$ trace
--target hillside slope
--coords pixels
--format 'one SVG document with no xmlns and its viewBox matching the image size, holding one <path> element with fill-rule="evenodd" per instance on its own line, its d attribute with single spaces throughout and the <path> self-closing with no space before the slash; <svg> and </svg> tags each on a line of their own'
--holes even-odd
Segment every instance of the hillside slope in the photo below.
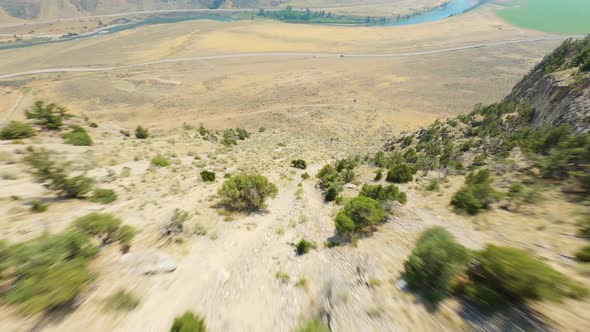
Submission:
<svg viewBox="0 0 590 332">
<path fill-rule="evenodd" d="M 532 122 L 533 127 L 538 128 L 548 125 L 556 126 L 565 123 L 571 125 L 578 131 L 588 131 L 590 127 L 590 77 L 588 73 L 590 65 L 590 38 L 586 37 L 583 41 L 576 42 L 569 40 L 548 56 L 539 64 L 520 82 L 514 88 L 506 100 L 517 101 L 528 100 L 535 111 Z"/>
</svg>

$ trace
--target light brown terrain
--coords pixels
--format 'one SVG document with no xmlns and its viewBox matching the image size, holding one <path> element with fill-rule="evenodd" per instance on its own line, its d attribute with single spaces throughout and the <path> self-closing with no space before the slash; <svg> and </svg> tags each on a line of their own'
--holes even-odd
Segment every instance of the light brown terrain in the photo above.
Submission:
<svg viewBox="0 0 590 332">
<path fill-rule="evenodd" d="M 178 267 L 173 273 L 144 276 L 125 265 L 117 248 L 103 250 L 93 267 L 99 277 L 74 312 L 58 319 L 24 318 L 9 307 L 0 307 L 0 324 L 4 331 L 167 331 L 174 317 L 189 309 L 204 314 L 211 331 L 290 331 L 322 309 L 331 313 L 334 331 L 454 331 L 502 325 L 503 316 L 488 322 L 461 311 L 457 302 L 449 301 L 432 313 L 399 283 L 404 262 L 420 232 L 432 225 L 443 225 L 468 247 L 479 248 L 487 242 L 519 246 L 545 258 L 551 265 L 583 281 L 584 272 L 560 254 L 573 252 L 583 242 L 565 235 L 576 232 L 571 205 L 556 210 L 554 201 L 544 201 L 534 213 L 515 213 L 499 210 L 477 217 L 456 216 L 448 206 L 449 197 L 463 182 L 463 176 L 452 176 L 440 193 L 424 194 L 422 182 L 401 186 L 409 194 L 408 205 L 395 207 L 393 215 L 372 237 L 358 241 L 357 247 L 324 248 L 323 243 L 334 234 L 334 218 L 339 206 L 324 203 L 313 176 L 323 164 L 344 156 L 373 154 L 392 135 L 426 126 L 435 120 L 471 111 L 474 104 L 499 101 L 527 71 L 561 40 L 526 41 L 548 35 L 513 27 L 495 16 L 493 6 L 487 5 L 472 12 L 438 22 L 402 27 L 338 27 L 287 24 L 267 21 L 214 22 L 199 21 L 149 26 L 104 36 L 35 47 L 0 51 L 0 75 L 51 68 L 124 66 L 168 59 L 211 55 L 286 52 L 346 54 L 409 53 L 519 40 L 523 42 L 428 54 L 393 57 L 330 57 L 262 54 L 258 56 L 176 62 L 95 72 L 36 74 L 0 80 L 0 123 L 24 118 L 24 111 L 36 100 L 47 100 L 67 106 L 71 113 L 98 123 L 99 128 L 87 128 L 95 143 L 91 148 L 64 145 L 59 135 L 41 134 L 24 142 L 0 142 L 0 238 L 16 242 L 63 229 L 74 219 L 93 211 L 109 212 L 141 230 L 131 252 L 162 251 L 175 258 Z M 75 170 L 96 178 L 101 187 L 115 189 L 120 198 L 109 206 L 74 200 L 54 200 L 49 192 L 33 181 L 20 159 L 26 145 L 46 147 L 59 152 Z M 225 216 L 215 206 L 215 195 L 225 173 L 257 170 L 279 186 L 279 196 L 270 202 L 266 213 Z M 590 331 L 589 303 L 569 302 L 537 305 L 546 323 L 560 330 Z M 160 239 L 160 229 L 177 207 L 191 212 L 190 227 L 206 231 L 166 246 Z M 194 128 L 201 123 L 214 130 L 242 126 L 253 133 L 251 138 L 230 149 L 201 139 Z M 135 291 L 142 301 L 137 309 L 127 314 L 104 312 L 104 298 L 121 287 Z M 153 136 L 144 141 L 123 137 L 119 131 L 147 125 Z M 297 257 L 292 244 L 304 237 L 318 242 L 318 249 Z M 301 181 L 301 171 L 288 167 L 291 159 L 307 159 L 313 179 Z M 49 211 L 32 215 L 27 203 L 35 199 L 50 200 Z M 174 161 L 168 168 L 151 168 L 149 160 L 160 153 Z M 198 175 L 203 168 L 217 172 L 217 183 L 204 184 Z M 362 167 L 356 185 L 372 181 L 373 172 Z M 288 273 L 290 281 L 281 283 L 275 273 Z M 294 286 L 302 277 L 308 281 L 304 287 Z M 560 193 L 546 192 L 547 197 L 558 197 Z M 352 188 L 345 193 L 352 196 L 359 190 Z"/>
</svg>

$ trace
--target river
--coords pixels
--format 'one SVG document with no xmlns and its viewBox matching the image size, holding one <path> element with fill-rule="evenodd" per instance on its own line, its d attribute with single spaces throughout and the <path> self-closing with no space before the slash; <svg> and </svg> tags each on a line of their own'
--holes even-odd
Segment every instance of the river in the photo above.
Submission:
<svg viewBox="0 0 590 332">
<path fill-rule="evenodd" d="M 0 44 L 0 50 L 29 47 L 38 45 L 58 43 L 63 42 L 109 34 L 136 28 L 143 26 L 161 24 L 167 24 L 193 20 L 237 21 L 237 19 L 231 16 L 205 14 L 195 15 L 175 17 L 157 17 L 151 18 L 137 22 L 115 26 L 99 30 L 89 33 L 77 35 L 65 38 L 49 40 L 41 39 L 33 39 L 18 43 Z M 398 26 L 418 24 L 436 21 L 464 13 L 478 6 L 486 0 L 451 0 L 447 5 L 407 18 L 383 24 L 373 26 Z"/>
</svg>

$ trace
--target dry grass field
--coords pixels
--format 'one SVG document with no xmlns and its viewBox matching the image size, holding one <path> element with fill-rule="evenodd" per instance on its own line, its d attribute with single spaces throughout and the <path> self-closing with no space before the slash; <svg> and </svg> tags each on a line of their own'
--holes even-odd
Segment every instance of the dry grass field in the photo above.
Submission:
<svg viewBox="0 0 590 332">
<path fill-rule="evenodd" d="M 203 313 L 211 331 L 292 331 L 304 320 L 325 309 L 331 313 L 335 331 L 460 331 L 481 327 L 482 320 L 461 311 L 452 300 L 433 313 L 399 283 L 404 262 L 421 230 L 433 225 L 443 225 L 469 248 L 481 248 L 485 242 L 515 245 L 542 255 L 554 266 L 579 278 L 585 274 L 559 255 L 581 246 L 580 240 L 555 235 L 575 232 L 575 222 L 567 208 L 556 209 L 553 201 L 544 201 L 536 213 L 510 214 L 499 209 L 480 218 L 455 215 L 448 206 L 449 196 L 463 183 L 463 176 L 452 177 L 439 193 L 424 194 L 422 182 L 402 186 L 410 198 L 373 237 L 359 241 L 356 247 L 324 248 L 323 243 L 334 234 L 334 218 L 339 206 L 324 203 L 313 176 L 322 165 L 337 158 L 373 153 L 395 134 L 424 127 L 434 121 L 470 111 L 475 104 L 499 101 L 527 71 L 561 40 L 529 41 L 444 52 L 448 48 L 545 37 L 543 33 L 512 27 L 494 15 L 495 6 L 487 5 L 466 14 L 438 22 L 402 27 L 342 27 L 298 25 L 264 21 L 215 22 L 199 21 L 150 26 L 77 41 L 0 51 L 0 75 L 50 68 L 123 66 L 168 59 L 223 54 L 264 53 L 258 56 L 164 63 L 99 72 L 36 74 L 0 80 L 0 123 L 24 119 L 24 111 L 39 99 L 66 105 L 77 123 L 85 117 L 99 126 L 87 129 L 96 143 L 90 147 L 65 146 L 58 134 L 42 134 L 22 142 L 0 142 L 0 239 L 23 241 L 47 231 L 57 232 L 66 228 L 70 221 L 91 211 L 111 212 L 140 230 L 131 252 L 163 252 L 177 260 L 174 273 L 143 276 L 123 261 L 117 248 L 105 248 L 91 268 L 98 272 L 94 286 L 87 291 L 76 310 L 66 315 L 25 318 L 7 306 L 0 307 L 2 331 L 167 331 L 174 317 L 187 310 Z M 78 200 L 58 200 L 32 179 L 19 159 L 28 145 L 56 150 L 74 171 L 92 176 L 102 187 L 114 189 L 120 198 L 109 206 Z M 215 195 L 224 175 L 243 171 L 258 171 L 279 186 L 279 196 L 270 202 L 267 213 L 224 215 L 215 206 Z M 560 330 L 589 331 L 588 303 L 569 302 L 535 307 L 549 324 Z M 189 226 L 195 234 L 177 243 L 163 244 L 159 232 L 176 207 L 190 212 Z M 252 137 L 230 148 L 201 139 L 195 128 L 200 125 L 219 130 L 241 126 L 252 132 Z M 122 287 L 133 291 L 140 297 L 140 305 L 128 314 L 103 311 L 106 297 Z M 435 54 L 392 57 L 331 57 L 267 54 L 274 52 L 303 52 L 345 54 L 408 53 L 443 49 Z M 303 237 L 318 242 L 318 248 L 305 256 L 297 256 L 292 245 Z M 140 141 L 120 134 L 121 129 L 133 130 L 138 124 L 149 128 L 153 137 Z M 288 166 L 297 157 L 307 160 L 312 179 L 301 181 L 301 171 Z M 39 198 L 51 203 L 48 212 L 32 214 L 28 203 Z M 164 154 L 173 164 L 162 169 L 150 166 L 151 157 Z M 205 169 L 217 172 L 218 181 L 204 184 L 198 173 Z M 373 173 L 369 168 L 360 170 L 357 185 L 372 181 Z M 488 323 L 496 327 L 510 317 L 496 317 Z M 289 281 L 277 277 L 277 273 L 290 275 Z"/>
</svg>

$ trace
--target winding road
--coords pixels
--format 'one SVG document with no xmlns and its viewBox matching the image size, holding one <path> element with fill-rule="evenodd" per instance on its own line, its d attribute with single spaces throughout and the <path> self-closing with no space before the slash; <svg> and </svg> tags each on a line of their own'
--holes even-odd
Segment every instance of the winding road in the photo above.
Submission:
<svg viewBox="0 0 590 332">
<path fill-rule="evenodd" d="M 454 47 L 411 52 L 401 53 L 363 53 L 355 54 L 333 53 L 293 52 L 276 52 L 242 53 L 213 55 L 163 59 L 155 61 L 107 67 L 95 67 L 91 66 L 75 67 L 63 67 L 39 69 L 25 71 L 6 74 L 0 74 L 0 79 L 5 79 L 40 74 L 79 72 L 104 72 L 162 64 L 208 60 L 264 57 L 304 57 L 327 58 L 390 58 L 420 56 L 461 51 L 466 50 L 488 47 L 493 47 L 512 44 L 536 42 L 540 41 L 563 40 L 570 37 L 575 38 L 584 38 L 580 35 L 570 36 L 552 36 L 538 37 L 483 43 Z"/>
</svg>

